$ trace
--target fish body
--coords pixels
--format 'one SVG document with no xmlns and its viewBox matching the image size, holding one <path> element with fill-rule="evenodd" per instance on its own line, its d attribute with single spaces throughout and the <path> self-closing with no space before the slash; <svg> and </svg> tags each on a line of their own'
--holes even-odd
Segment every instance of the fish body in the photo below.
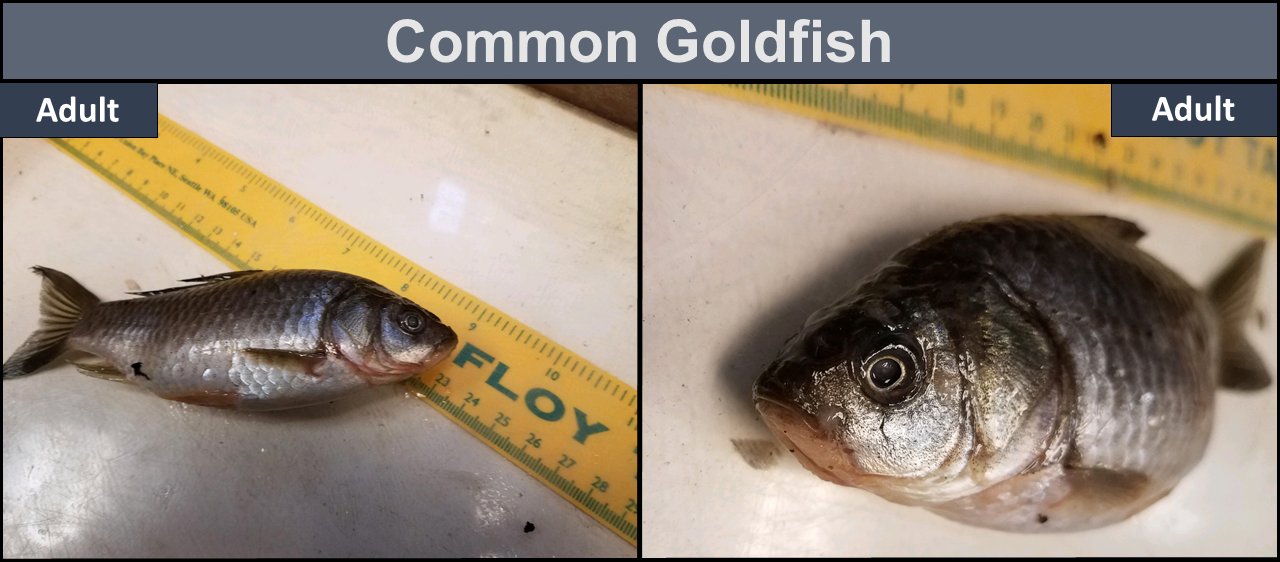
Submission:
<svg viewBox="0 0 1280 562">
<path fill-rule="evenodd" d="M 1098 216 L 1000 216 L 948 226 L 899 252 L 840 301 L 814 313 L 755 383 L 755 402 L 767 425 L 810 471 L 827 480 L 868 490 L 897 503 L 920 506 L 963 523 L 1017 532 L 1073 531 L 1105 526 L 1128 518 L 1163 497 L 1201 459 L 1211 432 L 1215 386 L 1254 390 L 1270 383 L 1264 365 L 1241 336 L 1241 325 L 1251 306 L 1263 245 L 1259 240 L 1244 250 L 1204 295 L 1135 245 L 1143 231 L 1128 221 Z"/>
<path fill-rule="evenodd" d="M 94 355 L 95 359 L 75 363 L 85 374 L 137 385 L 167 399 L 210 406 L 250 410 L 275 410 L 327 402 L 371 386 L 400 381 L 421 373 L 448 356 L 457 343 L 456 334 L 428 311 L 369 280 L 340 272 L 319 270 L 285 270 L 238 272 L 194 279 L 202 284 L 144 293 L 142 298 L 103 303 L 64 273 L 39 266 L 33 269 L 43 277 L 41 328 L 4 363 L 4 379 L 27 375 L 70 349 Z"/>
</svg>

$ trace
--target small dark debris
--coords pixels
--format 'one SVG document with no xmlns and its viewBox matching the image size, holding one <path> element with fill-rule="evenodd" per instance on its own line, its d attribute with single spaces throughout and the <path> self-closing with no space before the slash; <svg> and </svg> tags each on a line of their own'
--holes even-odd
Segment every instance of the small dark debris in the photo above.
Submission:
<svg viewBox="0 0 1280 562">
<path fill-rule="evenodd" d="M 1038 514 L 1037 517 L 1039 523 L 1043 524 L 1047 523 L 1048 519 L 1049 519 L 1046 515 L 1042 514 Z"/>
<path fill-rule="evenodd" d="M 140 376 L 149 380 L 149 376 L 145 375 L 141 370 L 142 364 L 141 362 L 136 362 L 131 365 L 134 372 L 135 376 Z"/>
<path fill-rule="evenodd" d="M 1106 148 L 1106 136 L 1102 132 L 1098 132 L 1092 137 L 1092 141 L 1095 146 L 1099 148 Z"/>
<path fill-rule="evenodd" d="M 529 533 L 534 531 L 535 527 L 533 523 L 531 522 L 526 522 L 526 523 L 523 529 L 524 533 Z"/>
<path fill-rule="evenodd" d="M 1256 317 L 1259 328 L 1264 329 L 1266 328 L 1266 315 L 1264 311 L 1260 308 L 1256 310 Z"/>
</svg>

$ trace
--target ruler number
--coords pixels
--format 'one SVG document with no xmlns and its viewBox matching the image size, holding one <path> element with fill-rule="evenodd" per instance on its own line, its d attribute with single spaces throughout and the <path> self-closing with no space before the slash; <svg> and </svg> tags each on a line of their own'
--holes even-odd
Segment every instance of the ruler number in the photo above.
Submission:
<svg viewBox="0 0 1280 562">
<path fill-rule="evenodd" d="M 993 100 L 991 106 L 991 114 L 993 118 L 1002 119 L 1006 116 L 1007 110 L 1007 103 L 1003 100 Z"/>
<path fill-rule="evenodd" d="M 192 221 L 195 223 L 198 223 L 202 221 L 204 217 L 202 214 L 197 214 L 193 217 Z"/>
<path fill-rule="evenodd" d="M 499 411 L 498 417 L 495 419 L 495 423 L 504 427 L 509 426 L 510 418 Z"/>
<path fill-rule="evenodd" d="M 404 292 L 408 290 L 409 286 L 409 284 L 407 283 L 401 286 L 403 287 L 401 288 L 402 292 Z"/>
<path fill-rule="evenodd" d="M 215 226 L 211 232 L 211 235 L 217 235 L 223 232 L 223 229 L 219 226 Z"/>
<path fill-rule="evenodd" d="M 565 454 L 562 454 L 562 458 L 558 464 L 563 467 L 569 468 L 576 464 L 576 461 Z"/>
<path fill-rule="evenodd" d="M 638 505 L 635 499 L 631 498 L 628 498 L 628 502 L 625 508 L 625 510 L 638 514 Z"/>
<path fill-rule="evenodd" d="M 351 248 L 350 247 L 346 247 L 342 253 L 343 254 L 345 254 L 349 252 Z"/>
<path fill-rule="evenodd" d="M 548 368 L 547 372 L 544 374 L 552 380 L 557 380 L 560 376 L 560 372 Z"/>
<path fill-rule="evenodd" d="M 476 329 L 477 325 L 476 323 L 472 322 L 470 325 L 469 330 L 473 330 Z"/>
<path fill-rule="evenodd" d="M 241 192 L 245 192 L 246 190 L 247 185 L 242 185 L 242 186 L 239 191 Z"/>
<path fill-rule="evenodd" d="M 963 107 L 965 102 L 965 92 L 963 87 L 956 86 L 954 90 L 953 97 L 953 103 L 958 107 Z"/>
<path fill-rule="evenodd" d="M 159 194 L 160 199 L 167 199 L 168 195 L 170 194 L 166 191 L 161 191 Z"/>
<path fill-rule="evenodd" d="M 260 260 L 262 256 L 259 252 L 253 252 L 250 257 L 251 262 L 252 261 L 260 261 Z"/>
<path fill-rule="evenodd" d="M 295 216 L 291 216 L 288 220 L 289 223 L 293 223 L 295 222 L 296 214 Z"/>
<path fill-rule="evenodd" d="M 463 400 L 464 403 L 469 403 L 478 407 L 479 403 L 479 398 L 474 396 L 472 392 L 468 392 L 466 397 Z"/>
<path fill-rule="evenodd" d="M 442 372 L 435 381 L 439 386 L 446 387 L 448 386 L 451 379 L 447 378 Z"/>
<path fill-rule="evenodd" d="M 525 441 L 536 448 L 540 448 L 541 442 L 540 438 L 537 438 L 534 433 L 529 433 L 529 438 Z"/>
<path fill-rule="evenodd" d="M 607 491 L 609 486 L 607 482 L 603 480 L 598 476 L 596 476 L 595 481 L 591 486 L 603 492 Z"/>
<path fill-rule="evenodd" d="M 1041 132 L 1044 128 L 1044 119 L 1043 114 L 1039 113 L 1033 113 L 1030 124 L 1030 130 L 1034 132 Z"/>
</svg>

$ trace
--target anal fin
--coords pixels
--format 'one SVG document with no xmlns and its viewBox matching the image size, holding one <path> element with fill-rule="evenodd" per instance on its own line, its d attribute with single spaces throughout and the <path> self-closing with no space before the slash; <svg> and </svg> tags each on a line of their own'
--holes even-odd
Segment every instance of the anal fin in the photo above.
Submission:
<svg viewBox="0 0 1280 562">
<path fill-rule="evenodd" d="M 71 362 L 80 373 L 100 379 L 129 384 L 133 384 L 126 376 L 105 359 L 97 356 L 91 356 Z"/>
</svg>

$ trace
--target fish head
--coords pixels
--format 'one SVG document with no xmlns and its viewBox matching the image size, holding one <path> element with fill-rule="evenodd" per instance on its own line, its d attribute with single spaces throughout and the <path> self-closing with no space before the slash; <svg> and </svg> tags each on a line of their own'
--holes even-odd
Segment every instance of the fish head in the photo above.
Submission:
<svg viewBox="0 0 1280 562">
<path fill-rule="evenodd" d="M 328 339 L 340 352 L 372 384 L 387 384 L 400 381 L 423 372 L 446 358 L 455 348 L 458 340 L 455 332 L 428 310 L 379 286 L 358 287 L 335 300 L 328 328 L 331 335 Z"/>
<path fill-rule="evenodd" d="M 1044 372 L 1057 366 L 1045 352 L 1048 334 L 1002 294 L 999 286 L 980 275 L 920 279 L 918 272 L 885 271 L 834 305 L 814 313 L 755 382 L 754 401 L 766 424 L 807 469 L 829 482 L 866 489 L 895 502 L 913 505 L 937 504 L 977 492 L 1030 466 L 1052 446 L 1061 395 L 1052 391 L 1058 379 Z"/>
</svg>

